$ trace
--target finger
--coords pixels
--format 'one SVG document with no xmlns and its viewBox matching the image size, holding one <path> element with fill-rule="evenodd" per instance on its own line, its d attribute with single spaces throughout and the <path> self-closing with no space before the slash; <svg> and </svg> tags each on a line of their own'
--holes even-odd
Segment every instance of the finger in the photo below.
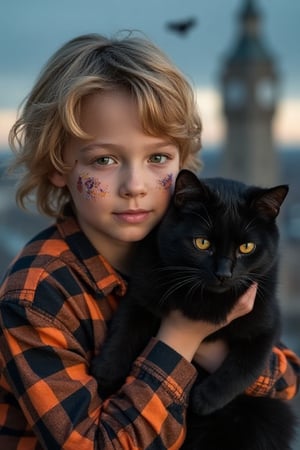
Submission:
<svg viewBox="0 0 300 450">
<path fill-rule="evenodd" d="M 241 297 L 239 301 L 241 307 L 245 309 L 245 312 L 250 312 L 252 309 L 253 308 L 256 295 L 257 291 L 257 284 L 255 283 L 254 285 L 253 283 Z"/>
<path fill-rule="evenodd" d="M 252 311 L 254 304 L 255 299 L 257 290 L 257 285 L 253 283 L 248 289 L 239 299 L 237 303 L 233 309 L 229 314 L 227 318 L 229 322 Z"/>
</svg>

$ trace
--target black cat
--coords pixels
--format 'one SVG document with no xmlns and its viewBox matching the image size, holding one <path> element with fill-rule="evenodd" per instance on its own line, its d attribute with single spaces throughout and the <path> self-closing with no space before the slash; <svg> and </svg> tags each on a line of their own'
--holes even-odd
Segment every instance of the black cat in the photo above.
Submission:
<svg viewBox="0 0 300 450">
<path fill-rule="evenodd" d="M 161 317 L 174 309 L 180 309 L 187 316 L 193 319 L 202 319 L 217 323 L 222 323 L 241 295 L 254 281 L 259 285 L 253 310 L 207 338 L 211 340 L 222 338 L 228 342 L 231 351 L 216 373 L 208 374 L 198 367 L 199 376 L 192 390 L 187 419 L 187 436 L 183 449 L 220 450 L 288 450 L 293 434 L 295 419 L 289 405 L 278 399 L 250 397 L 242 393 L 262 372 L 273 345 L 278 342 L 280 331 L 280 315 L 276 297 L 278 248 L 279 234 L 275 220 L 289 189 L 284 185 L 267 189 L 245 185 L 239 182 L 217 178 L 201 181 L 190 171 L 182 170 L 177 177 L 174 193 L 168 212 L 157 228 L 139 244 L 136 261 L 128 291 L 112 321 L 108 338 L 103 347 L 99 356 L 92 361 L 92 372 L 99 382 L 99 393 L 104 397 L 116 390 L 123 382 L 135 359 L 158 329 Z"/>
</svg>

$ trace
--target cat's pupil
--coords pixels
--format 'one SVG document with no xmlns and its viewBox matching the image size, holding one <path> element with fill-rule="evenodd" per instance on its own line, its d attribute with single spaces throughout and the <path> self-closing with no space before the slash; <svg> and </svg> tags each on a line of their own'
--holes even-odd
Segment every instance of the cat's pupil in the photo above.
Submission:
<svg viewBox="0 0 300 450">
<path fill-rule="evenodd" d="M 242 243 L 244 244 L 240 245 L 239 250 L 242 254 L 248 254 L 253 252 L 255 248 L 255 244 L 252 242 L 248 242 L 246 243 Z"/>
<path fill-rule="evenodd" d="M 201 250 L 206 250 L 211 246 L 210 241 L 202 237 L 199 237 L 194 240 L 194 242 L 196 247 Z"/>
</svg>

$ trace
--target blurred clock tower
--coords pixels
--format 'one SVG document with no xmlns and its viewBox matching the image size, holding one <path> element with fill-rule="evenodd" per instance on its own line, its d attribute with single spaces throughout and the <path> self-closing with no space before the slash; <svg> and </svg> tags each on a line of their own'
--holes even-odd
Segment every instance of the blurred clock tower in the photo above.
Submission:
<svg viewBox="0 0 300 450">
<path fill-rule="evenodd" d="M 241 180 L 247 183 L 270 186 L 278 181 L 278 169 L 276 155 L 273 147 L 272 128 L 272 123 L 277 103 L 277 86 L 278 78 L 272 56 L 266 47 L 261 34 L 261 18 L 255 0 L 244 0 L 239 16 L 239 33 L 235 43 L 226 60 L 222 72 L 222 85 L 224 112 L 227 125 L 227 133 L 225 147 L 222 156 L 222 176 L 229 177 Z"/>
</svg>

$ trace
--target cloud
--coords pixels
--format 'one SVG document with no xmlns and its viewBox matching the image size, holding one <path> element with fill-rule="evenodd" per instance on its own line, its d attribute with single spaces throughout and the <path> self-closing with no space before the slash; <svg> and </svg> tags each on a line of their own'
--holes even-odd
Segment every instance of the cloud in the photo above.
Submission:
<svg viewBox="0 0 300 450">
<path fill-rule="evenodd" d="M 13 109 L 0 109 L 0 150 L 8 150 L 8 134 L 11 127 L 15 121 L 17 115 L 17 111 Z"/>
<path fill-rule="evenodd" d="M 290 145 L 296 145 L 300 146 L 300 129 L 299 125 L 300 109 L 300 99 L 285 98 L 280 102 L 279 106 L 274 122 L 274 133 L 275 141 L 283 145 L 287 144 Z"/>
<path fill-rule="evenodd" d="M 197 88 L 196 91 L 196 97 L 199 110 L 202 121 L 203 129 L 203 135 L 202 139 L 203 143 L 203 147 L 210 146 L 218 145 L 224 140 L 225 132 L 225 128 L 221 110 L 222 108 L 222 99 L 220 94 L 216 90 L 209 88 Z"/>
</svg>

